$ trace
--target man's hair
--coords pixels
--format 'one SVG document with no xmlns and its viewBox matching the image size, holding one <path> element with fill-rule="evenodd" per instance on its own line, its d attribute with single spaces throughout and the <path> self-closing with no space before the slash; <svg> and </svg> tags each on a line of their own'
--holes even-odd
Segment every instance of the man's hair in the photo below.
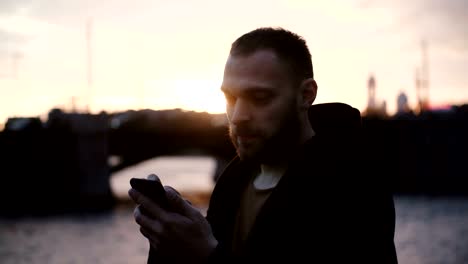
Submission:
<svg viewBox="0 0 468 264">
<path fill-rule="evenodd" d="M 247 56 L 259 50 L 272 50 L 277 55 L 279 59 L 286 63 L 292 71 L 293 75 L 293 79 L 300 82 L 305 79 L 314 77 L 311 55 L 305 40 L 300 36 L 292 32 L 282 28 L 262 27 L 247 33 L 241 36 L 232 43 L 230 54 L 233 55 L 242 55 Z"/>
</svg>

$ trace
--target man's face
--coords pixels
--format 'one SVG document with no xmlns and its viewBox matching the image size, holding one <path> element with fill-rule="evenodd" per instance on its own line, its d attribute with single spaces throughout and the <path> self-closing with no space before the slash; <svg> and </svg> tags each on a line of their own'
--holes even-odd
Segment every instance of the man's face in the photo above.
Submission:
<svg viewBox="0 0 468 264">
<path fill-rule="evenodd" d="M 223 82 L 221 88 L 226 97 L 226 110 L 229 123 L 230 136 L 239 156 L 243 160 L 251 160 L 266 163 L 276 159 L 296 142 L 300 128 L 298 98 L 299 88 L 295 87 L 290 75 L 288 68 L 276 55 L 272 50 L 260 50 L 248 55 L 229 55 L 225 68 Z"/>
</svg>

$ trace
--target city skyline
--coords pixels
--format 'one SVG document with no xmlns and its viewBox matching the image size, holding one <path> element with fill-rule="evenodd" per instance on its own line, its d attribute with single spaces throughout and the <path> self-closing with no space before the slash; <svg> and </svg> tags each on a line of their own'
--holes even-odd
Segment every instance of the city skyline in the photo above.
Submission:
<svg viewBox="0 0 468 264">
<path fill-rule="evenodd" d="M 468 68 L 468 52 L 463 11 L 467 4 L 459 0 L 446 1 L 438 0 L 407 2 L 401 1 L 352 1 L 344 3 L 339 1 L 259 1 L 254 3 L 240 2 L 225 4 L 213 1 L 187 2 L 141 1 L 137 3 L 122 1 L 40 1 L 7 1 L 0 2 L 0 85 L 1 99 L 0 123 L 4 123 L 9 116 L 36 116 L 45 114 L 54 107 L 69 108 L 73 97 L 78 108 L 85 109 L 88 101 L 92 112 L 147 108 L 156 109 L 170 109 L 177 108 L 214 113 L 224 112 L 224 97 L 219 90 L 225 61 L 231 42 L 243 33 L 260 26 L 280 26 L 296 32 L 305 38 L 311 50 L 319 90 L 316 103 L 338 101 L 347 103 L 363 111 L 367 105 L 367 80 L 371 74 L 376 78 L 376 99 L 385 101 L 390 114 L 396 111 L 398 96 L 402 90 L 407 96 L 410 107 L 414 108 L 417 103 L 415 72 L 421 64 L 420 42 L 426 39 L 428 46 L 429 84 L 429 102 L 435 105 L 460 104 L 468 102 L 468 78 L 462 69 Z M 87 23 L 92 18 L 92 31 L 87 32 Z M 93 59 L 88 66 L 90 53 Z"/>
</svg>

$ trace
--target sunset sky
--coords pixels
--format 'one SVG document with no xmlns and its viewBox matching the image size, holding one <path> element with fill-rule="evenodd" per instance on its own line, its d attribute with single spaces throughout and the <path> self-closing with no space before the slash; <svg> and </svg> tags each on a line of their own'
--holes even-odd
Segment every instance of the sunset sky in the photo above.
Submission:
<svg viewBox="0 0 468 264">
<path fill-rule="evenodd" d="M 224 112 L 224 98 L 219 89 L 225 62 L 231 42 L 244 33 L 261 26 L 278 26 L 294 31 L 305 38 L 310 48 L 319 89 L 316 103 L 340 101 L 364 110 L 367 103 L 367 81 L 370 74 L 374 74 L 377 82 L 377 101 L 386 101 L 389 113 L 395 112 L 397 95 L 401 91 L 407 93 L 411 107 L 416 104 L 415 69 L 421 66 L 421 41 L 426 39 L 428 46 L 430 102 L 435 105 L 468 103 L 468 1 L 460 0 L 393 1 L 293 0 L 289 1 L 271 0 L 253 1 L 173 0 L 0 0 L 0 124 L 11 116 L 37 116 L 46 114 L 53 107 L 70 109 L 73 96 L 78 109 L 84 109 L 88 103 L 92 112 L 147 108 L 158 109 L 178 108 L 216 113 Z M 88 86 L 86 28 L 87 22 L 91 22 L 92 85 Z"/>
</svg>

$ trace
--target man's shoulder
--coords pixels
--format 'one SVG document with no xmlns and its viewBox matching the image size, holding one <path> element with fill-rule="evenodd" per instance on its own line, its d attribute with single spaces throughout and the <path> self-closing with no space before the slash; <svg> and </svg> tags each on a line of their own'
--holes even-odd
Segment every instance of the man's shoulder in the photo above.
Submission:
<svg viewBox="0 0 468 264">
<path fill-rule="evenodd" d="M 308 113 L 310 122 L 312 127 L 318 136 L 319 143 L 328 150 L 339 151 L 352 150 L 357 151 L 351 148 L 357 148 L 359 143 L 362 139 L 362 121 L 361 114 L 359 110 L 347 104 L 341 103 L 324 103 L 320 104 L 312 105 L 309 109 Z"/>
<path fill-rule="evenodd" d="M 225 182 L 230 180 L 233 176 L 232 175 L 240 169 L 241 163 L 239 156 L 235 155 L 237 156 L 232 157 L 230 161 L 227 164 L 221 171 L 218 177 L 217 178 L 215 187 L 221 185 Z"/>
<path fill-rule="evenodd" d="M 221 172 L 217 178 L 212 194 L 212 199 L 217 198 L 226 194 L 230 192 L 235 192 L 243 184 L 244 180 L 247 176 L 248 166 L 242 162 L 238 156 L 234 156 Z"/>
</svg>

